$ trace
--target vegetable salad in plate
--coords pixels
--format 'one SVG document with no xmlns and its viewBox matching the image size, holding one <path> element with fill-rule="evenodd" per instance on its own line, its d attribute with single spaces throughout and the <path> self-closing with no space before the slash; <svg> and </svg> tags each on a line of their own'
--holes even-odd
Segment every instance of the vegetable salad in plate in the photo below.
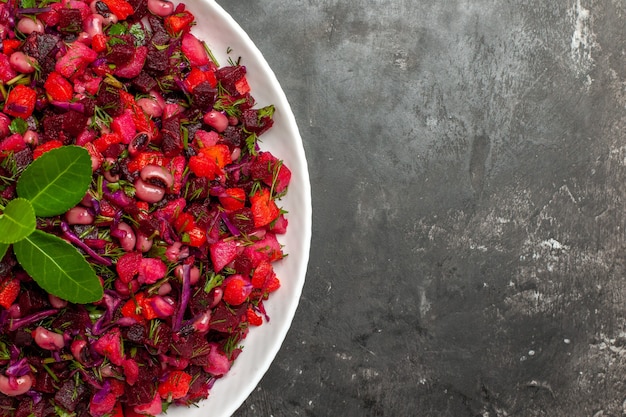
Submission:
<svg viewBox="0 0 626 417">
<path fill-rule="evenodd" d="M 219 64 L 206 44 L 191 32 L 196 17 L 183 5 L 161 0 L 0 0 L 0 255 L 0 416 L 156 416 L 171 405 L 190 406 L 206 398 L 215 381 L 227 374 L 250 327 L 268 321 L 263 302 L 282 285 L 273 264 L 285 256 L 277 237 L 287 232 L 287 218 L 280 201 L 286 193 L 291 177 L 290 168 L 260 144 L 260 137 L 273 126 L 274 105 L 257 106 L 247 80 L 247 69 L 237 60 Z"/>
</svg>

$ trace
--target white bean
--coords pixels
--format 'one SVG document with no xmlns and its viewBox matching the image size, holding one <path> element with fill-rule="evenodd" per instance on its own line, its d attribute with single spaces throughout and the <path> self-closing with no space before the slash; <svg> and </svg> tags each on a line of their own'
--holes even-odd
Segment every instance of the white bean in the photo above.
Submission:
<svg viewBox="0 0 626 417">
<path fill-rule="evenodd" d="M 148 10 L 152 13 L 163 18 L 172 14 L 174 10 L 174 6 L 172 2 L 168 1 L 160 0 L 148 0 Z"/>
<path fill-rule="evenodd" d="M 50 331 L 40 326 L 31 333 L 36 344 L 43 349 L 50 350 L 57 350 L 62 349 L 65 345 L 65 341 L 63 335 Z"/>
<path fill-rule="evenodd" d="M 92 224 L 94 220 L 94 217 L 88 209 L 78 206 L 76 206 L 66 212 L 65 215 L 66 221 L 70 224 L 74 225 L 76 224 L 85 225 Z"/>
<path fill-rule="evenodd" d="M 34 32 L 43 33 L 44 31 L 44 26 L 42 22 L 37 19 L 33 19 L 29 17 L 24 17 L 18 21 L 17 25 L 17 29 L 24 34 L 28 35 Z"/>
<path fill-rule="evenodd" d="M 10 64 L 12 68 L 18 72 L 26 74 L 34 73 L 36 71 L 36 67 L 37 61 L 20 51 L 17 51 L 12 53 L 9 59 Z"/>
<path fill-rule="evenodd" d="M 30 374 L 27 374 L 17 378 L 16 377 L 15 384 L 11 384 L 9 378 L 3 375 L 0 375 L 0 392 L 5 395 L 10 396 L 16 396 L 24 394 L 32 387 L 34 381 L 33 378 Z"/>
<path fill-rule="evenodd" d="M 118 239 L 123 250 L 127 252 L 131 252 L 135 249 L 137 241 L 135 233 L 131 226 L 123 222 L 118 223 L 118 230 L 119 230 L 126 234 L 118 238 Z"/>
</svg>

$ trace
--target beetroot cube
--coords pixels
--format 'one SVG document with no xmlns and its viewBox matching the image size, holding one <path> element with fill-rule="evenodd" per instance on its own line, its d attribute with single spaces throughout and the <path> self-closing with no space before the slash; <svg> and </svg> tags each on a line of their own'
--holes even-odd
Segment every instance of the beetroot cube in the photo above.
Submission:
<svg viewBox="0 0 626 417">
<path fill-rule="evenodd" d="M 240 251 L 240 247 L 238 242 L 234 240 L 222 240 L 209 245 L 210 256 L 215 272 L 219 272 L 227 265 L 236 259 Z"/>
</svg>

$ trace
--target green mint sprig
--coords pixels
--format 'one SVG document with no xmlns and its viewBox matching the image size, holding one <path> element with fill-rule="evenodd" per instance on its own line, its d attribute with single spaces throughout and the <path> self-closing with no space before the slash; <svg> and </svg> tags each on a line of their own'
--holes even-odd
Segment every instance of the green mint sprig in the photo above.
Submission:
<svg viewBox="0 0 626 417">
<path fill-rule="evenodd" d="M 90 155 L 86 149 L 78 146 L 65 146 L 48 151 L 35 160 L 23 171 L 16 184 L 17 198 L 9 201 L 0 217 L 0 259 L 3 257 L 11 244 L 17 260 L 27 273 L 46 291 L 58 297 L 74 303 L 89 303 L 101 300 L 104 290 L 92 267 L 78 250 L 68 242 L 52 234 L 36 229 L 36 216 L 48 217 L 62 214 L 79 203 L 84 196 L 90 184 L 92 175 Z"/>
</svg>

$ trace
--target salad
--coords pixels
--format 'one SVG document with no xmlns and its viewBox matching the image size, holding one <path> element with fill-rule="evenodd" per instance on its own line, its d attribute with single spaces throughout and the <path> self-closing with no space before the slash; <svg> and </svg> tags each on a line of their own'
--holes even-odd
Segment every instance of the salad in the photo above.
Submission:
<svg viewBox="0 0 626 417">
<path fill-rule="evenodd" d="M 274 106 L 257 107 L 246 78 L 246 68 L 237 59 L 220 66 L 205 43 L 190 32 L 196 19 L 183 5 L 160 0 L 0 0 L 0 288 L 0 416 L 155 416 L 173 405 L 190 406 L 207 397 L 214 382 L 229 371 L 249 328 L 268 320 L 262 303 L 281 286 L 272 264 L 286 256 L 276 236 L 286 232 L 287 219 L 279 201 L 286 192 L 292 174 L 282 161 L 260 147 L 260 136 L 273 126 Z"/>
</svg>

